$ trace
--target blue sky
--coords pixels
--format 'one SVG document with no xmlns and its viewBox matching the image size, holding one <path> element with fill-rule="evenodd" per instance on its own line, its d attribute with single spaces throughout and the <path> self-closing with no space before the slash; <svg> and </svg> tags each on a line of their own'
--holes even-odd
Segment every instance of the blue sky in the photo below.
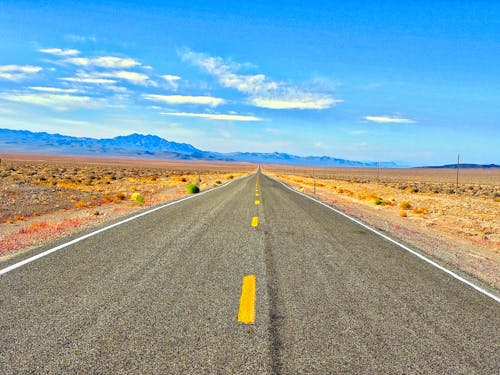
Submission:
<svg viewBox="0 0 500 375">
<path fill-rule="evenodd" d="M 354 160 L 400 161 L 413 165 L 452 163 L 459 151 L 464 162 L 500 163 L 500 1 L 314 1 L 305 6 L 303 1 L 217 1 L 151 1 L 147 2 L 109 1 L 104 5 L 97 1 L 4 1 L 0 2 L 0 127 L 101 138 L 133 133 L 154 134 L 173 141 L 190 143 L 201 149 L 225 152 L 234 151 L 286 152 L 301 155 L 326 155 Z"/>
</svg>

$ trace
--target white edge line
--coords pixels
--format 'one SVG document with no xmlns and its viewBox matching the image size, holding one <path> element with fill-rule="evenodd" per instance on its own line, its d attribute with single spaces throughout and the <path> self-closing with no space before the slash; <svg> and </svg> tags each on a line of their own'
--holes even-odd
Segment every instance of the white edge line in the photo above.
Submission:
<svg viewBox="0 0 500 375">
<path fill-rule="evenodd" d="M 235 181 L 250 176 L 246 175 L 230 181 L 216 188 L 209 189 L 197 194 L 188 196 L 175 201 L 170 202 L 160 206 L 158 206 L 149 210 L 130 217 L 105 227 L 97 230 L 60 245 L 11 265 L 0 270 L 0 276 L 48 255 L 62 249 L 77 243 L 88 238 L 128 222 L 156 211 L 181 202 L 201 196 L 205 194 L 227 186 Z"/>
<path fill-rule="evenodd" d="M 341 211 L 317 199 L 299 191 L 289 186 L 281 181 L 266 175 L 269 178 L 281 184 L 288 189 L 294 192 L 312 200 L 328 208 L 365 228 L 389 241 L 414 255 L 458 280 L 468 285 L 478 291 L 500 303 L 500 297 L 497 296 L 480 287 L 450 270 L 444 267 L 432 260 L 391 238 L 357 219 L 352 217 Z"/>
</svg>

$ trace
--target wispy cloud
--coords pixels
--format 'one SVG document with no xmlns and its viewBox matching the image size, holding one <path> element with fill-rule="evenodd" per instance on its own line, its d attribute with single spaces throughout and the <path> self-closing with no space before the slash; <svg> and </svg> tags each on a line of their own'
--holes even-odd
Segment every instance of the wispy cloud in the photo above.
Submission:
<svg viewBox="0 0 500 375">
<path fill-rule="evenodd" d="M 64 88 L 48 87 L 34 86 L 32 87 L 28 87 L 32 90 L 44 92 L 57 93 L 74 93 L 78 92 L 78 90 L 73 88 L 67 88 L 69 89 Z"/>
<path fill-rule="evenodd" d="M 330 107 L 341 100 L 337 100 L 327 96 L 316 95 L 299 94 L 291 96 L 263 97 L 255 97 L 251 99 L 252 104 L 258 107 L 273 109 L 325 109 Z"/>
<path fill-rule="evenodd" d="M 220 57 L 215 57 L 200 53 L 187 50 L 179 51 L 182 60 L 199 67 L 217 79 L 222 86 L 229 88 L 233 88 L 245 94 L 249 95 L 249 102 L 254 105 L 259 107 L 273 109 L 326 109 L 341 101 L 328 94 L 316 92 L 314 90 L 300 89 L 292 85 L 274 81 L 263 74 L 239 74 L 234 71 L 239 69 L 244 65 L 231 62 L 229 63 Z"/>
<path fill-rule="evenodd" d="M 31 75 L 39 72 L 43 70 L 43 68 L 38 66 L 22 65 L 0 65 L 0 79 L 15 81 L 22 80 L 29 77 Z"/>
<path fill-rule="evenodd" d="M 400 117 L 390 116 L 364 116 L 364 119 L 372 122 L 383 123 L 416 123 L 413 120 Z"/>
<path fill-rule="evenodd" d="M 97 84 L 101 84 L 105 85 L 112 84 L 116 83 L 116 80 L 106 79 L 102 78 L 84 77 L 64 77 L 59 79 L 64 81 L 71 82 L 80 83 Z"/>
<path fill-rule="evenodd" d="M 94 36 L 84 36 L 73 34 L 68 34 L 64 36 L 65 39 L 72 42 L 81 42 L 79 43 L 88 42 L 93 42 L 93 43 L 97 42 L 97 38 Z"/>
<path fill-rule="evenodd" d="M 0 99 L 14 102 L 30 104 L 47 107 L 57 111 L 66 111 L 79 108 L 95 108 L 100 107 L 106 103 L 103 99 L 98 99 L 87 96 L 80 96 L 65 94 L 50 94 L 46 93 L 40 94 L 10 93 L 6 93 L 4 94 L 0 94 Z"/>
<path fill-rule="evenodd" d="M 97 67 L 113 69 L 124 69 L 134 67 L 142 64 L 140 62 L 132 58 L 124 58 L 113 56 L 103 56 L 95 58 L 79 57 L 69 58 L 63 61 L 76 65 L 87 67 Z"/>
<path fill-rule="evenodd" d="M 161 78 L 163 78 L 168 84 L 171 89 L 176 90 L 178 89 L 178 82 L 181 78 L 180 76 L 172 75 L 162 75 Z"/>
<path fill-rule="evenodd" d="M 148 75 L 141 73 L 123 70 L 119 70 L 115 71 L 95 72 L 89 72 L 79 71 L 76 73 L 76 77 L 72 77 L 60 78 L 66 81 L 73 82 L 101 84 L 113 84 L 120 80 L 125 80 L 130 82 L 134 84 L 148 86 L 156 86 L 157 84 L 153 81 L 152 81 Z"/>
<path fill-rule="evenodd" d="M 57 56 L 66 57 L 71 56 L 75 56 L 80 54 L 80 51 L 75 49 L 68 49 L 52 48 L 48 48 L 46 49 L 39 49 L 39 53 L 40 52 Z"/>
<path fill-rule="evenodd" d="M 162 102 L 170 104 L 195 104 L 208 105 L 212 107 L 215 107 L 223 103 L 224 103 L 224 99 L 215 97 L 207 96 L 198 96 L 176 95 L 169 95 L 147 94 L 142 94 L 143 98 L 154 101 L 158 102 Z"/>
<path fill-rule="evenodd" d="M 248 75 L 237 74 L 232 70 L 240 68 L 240 65 L 235 63 L 227 63 L 220 57 L 214 57 L 201 53 L 186 50 L 181 52 L 181 59 L 201 68 L 211 75 L 217 78 L 220 84 L 225 87 L 237 89 L 238 91 L 251 94 L 259 93 L 265 91 L 274 90 L 278 88 L 278 84 L 268 79 L 264 74 Z"/>
<path fill-rule="evenodd" d="M 135 84 L 144 85 L 156 86 L 155 82 L 151 80 L 149 76 L 145 74 L 131 71 L 119 70 L 120 71 L 115 71 L 99 73 L 94 73 L 98 76 L 108 78 L 125 80 Z"/>
<path fill-rule="evenodd" d="M 233 121 L 253 122 L 254 121 L 261 121 L 264 119 L 254 116 L 243 115 L 231 114 L 218 114 L 198 113 L 176 112 L 161 112 L 162 116 L 163 115 L 182 117 L 193 117 L 210 119 L 214 120 Z"/>
</svg>

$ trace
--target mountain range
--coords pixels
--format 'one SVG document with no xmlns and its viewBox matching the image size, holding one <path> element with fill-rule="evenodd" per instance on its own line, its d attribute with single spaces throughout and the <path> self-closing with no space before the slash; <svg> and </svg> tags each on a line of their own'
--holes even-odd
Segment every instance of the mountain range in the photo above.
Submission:
<svg viewBox="0 0 500 375">
<path fill-rule="evenodd" d="M 272 153 L 240 152 L 224 153 L 200 150 L 189 144 L 169 141 L 154 135 L 148 135 L 134 134 L 107 139 L 86 138 L 20 130 L 0 129 L 0 152 L 29 153 L 72 155 L 87 155 L 107 157 L 132 157 L 177 160 L 195 160 L 241 162 L 266 163 L 317 166 L 373 167 L 377 167 L 377 162 L 363 162 L 343 159 L 326 156 L 300 156 L 276 152 Z M 398 167 L 395 162 L 382 162 L 380 167 Z"/>
<path fill-rule="evenodd" d="M 485 169 L 500 168 L 500 165 L 496 164 L 467 164 L 469 163 L 462 164 L 462 162 L 459 166 L 460 169 L 479 169 L 477 168 Z M 418 167 L 421 168 L 444 169 L 455 169 L 457 168 L 457 164 L 448 164 L 446 165 L 436 166 L 432 166 Z"/>
</svg>

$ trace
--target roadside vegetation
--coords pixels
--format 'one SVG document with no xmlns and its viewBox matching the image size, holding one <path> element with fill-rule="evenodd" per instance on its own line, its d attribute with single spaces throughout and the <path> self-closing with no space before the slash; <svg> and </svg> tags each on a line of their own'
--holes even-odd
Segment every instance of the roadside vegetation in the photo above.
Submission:
<svg viewBox="0 0 500 375">
<path fill-rule="evenodd" d="M 190 194 L 195 194 L 200 192 L 200 190 L 197 184 L 192 183 L 188 185 L 187 186 L 187 192 Z"/>
</svg>

